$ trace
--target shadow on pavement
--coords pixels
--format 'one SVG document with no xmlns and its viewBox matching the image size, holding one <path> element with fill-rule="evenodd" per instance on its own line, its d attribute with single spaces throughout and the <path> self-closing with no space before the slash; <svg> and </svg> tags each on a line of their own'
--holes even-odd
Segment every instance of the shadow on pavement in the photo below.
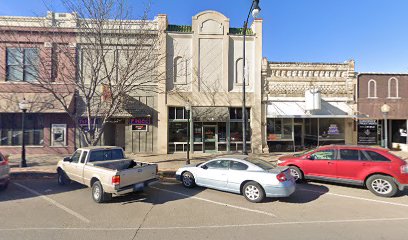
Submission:
<svg viewBox="0 0 408 240">
<path fill-rule="evenodd" d="M 302 204 L 314 201 L 318 199 L 321 196 L 330 191 L 327 187 L 320 185 L 307 183 L 303 183 L 301 184 L 297 184 L 297 188 L 296 190 L 290 197 L 286 198 L 279 198 L 279 201 L 289 203 Z"/>
<path fill-rule="evenodd" d="M 52 179 L 47 178 L 45 179 L 41 179 L 19 180 L 14 180 L 12 179 L 7 189 L 0 191 L 0 202 L 3 202 L 19 200 L 33 198 L 41 196 L 46 196 L 75 191 L 85 188 L 86 187 L 76 183 L 69 184 L 64 186 L 59 186 L 56 179 L 52 178 Z"/>
<path fill-rule="evenodd" d="M 0 203 L 4 202 L 35 198 L 42 196 L 47 196 L 52 198 L 53 195 L 63 194 L 81 190 L 85 190 L 80 196 L 85 198 L 79 201 L 91 201 L 91 189 L 85 186 L 75 182 L 61 186 L 57 184 L 57 178 L 48 179 L 50 178 L 46 178 L 44 179 L 28 179 L 12 180 L 7 189 L 0 191 Z M 144 191 L 131 193 L 125 195 L 115 196 L 109 201 L 103 204 L 120 204 L 124 205 L 141 202 L 150 203 L 154 205 L 158 205 L 173 201 L 189 198 L 204 190 L 203 188 L 197 187 L 193 189 L 187 189 L 182 187 L 181 183 L 157 183 L 150 187 L 145 187 Z"/>
<path fill-rule="evenodd" d="M 145 188 L 144 191 L 131 193 L 125 195 L 113 197 L 111 201 L 105 203 L 107 204 L 120 203 L 123 205 L 140 202 L 146 203 L 150 203 L 154 205 L 160 205 L 165 203 L 179 200 L 186 199 L 193 197 L 205 189 L 206 188 L 197 187 L 189 189 L 182 187 L 181 183 L 165 183 L 161 182 L 150 187 Z"/>
</svg>

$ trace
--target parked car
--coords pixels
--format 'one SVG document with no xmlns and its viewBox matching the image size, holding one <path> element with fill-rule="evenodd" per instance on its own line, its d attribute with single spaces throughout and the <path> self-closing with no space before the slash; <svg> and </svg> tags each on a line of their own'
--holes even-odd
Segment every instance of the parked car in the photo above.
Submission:
<svg viewBox="0 0 408 240">
<path fill-rule="evenodd" d="M 176 175 L 177 180 L 181 181 L 184 187 L 191 188 L 197 185 L 200 186 L 241 194 L 250 202 L 261 202 L 266 197 L 289 197 L 295 190 L 295 181 L 287 167 L 278 167 L 266 161 L 255 159 L 250 159 L 246 157 L 217 158 L 203 163 L 195 165 L 188 165 L 177 170 Z"/>
<path fill-rule="evenodd" d="M 406 162 L 393 154 L 387 149 L 374 147 L 360 146 L 336 145 L 328 145 L 312 150 L 296 154 L 289 155 L 279 158 L 278 165 L 283 166 L 288 166 L 291 173 L 298 182 L 305 179 L 312 180 L 319 180 L 363 186 L 367 187 L 371 192 L 378 196 L 389 197 L 395 196 L 398 192 L 408 186 L 408 166 Z"/>
<path fill-rule="evenodd" d="M 158 165 L 149 163 L 137 162 L 131 159 L 126 159 L 122 148 L 118 147 L 88 147 L 86 148 L 79 148 L 71 157 L 67 157 L 63 160 L 58 162 L 57 170 L 58 176 L 58 184 L 63 185 L 73 181 L 80 183 L 92 188 L 92 197 L 95 202 L 99 203 L 110 200 L 113 195 L 120 195 L 141 190 L 146 186 L 158 180 Z"/>
<path fill-rule="evenodd" d="M 7 188 L 10 181 L 9 173 L 10 169 L 9 165 L 8 156 L 5 156 L 0 153 L 0 190 L 3 190 Z"/>
</svg>

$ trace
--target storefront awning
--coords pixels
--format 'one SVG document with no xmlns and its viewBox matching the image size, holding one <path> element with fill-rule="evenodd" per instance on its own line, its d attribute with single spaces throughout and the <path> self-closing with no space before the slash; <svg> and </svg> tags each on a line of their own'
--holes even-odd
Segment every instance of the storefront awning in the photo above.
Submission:
<svg viewBox="0 0 408 240">
<path fill-rule="evenodd" d="M 348 118 L 353 117 L 353 111 L 351 106 L 345 102 L 325 101 L 321 101 L 321 110 L 317 110 L 311 111 L 305 110 L 305 101 L 282 101 L 280 102 L 269 102 L 267 105 L 267 118 Z"/>
<path fill-rule="evenodd" d="M 0 112 L 10 113 L 14 113 L 21 112 L 19 108 L 19 103 L 25 98 L 29 102 L 31 107 L 28 110 L 28 112 L 41 113 L 62 113 L 66 112 L 61 103 L 50 93 L 42 92 L 37 93 L 0 93 Z M 73 102 L 74 94 L 68 94 L 59 96 L 64 99 L 65 105 L 69 107 L 68 110 L 72 111 L 74 103 Z"/>
<path fill-rule="evenodd" d="M 192 110 L 192 116 L 194 121 L 205 122 L 224 122 L 228 120 L 229 118 L 229 108 L 227 107 L 193 107 Z"/>
</svg>

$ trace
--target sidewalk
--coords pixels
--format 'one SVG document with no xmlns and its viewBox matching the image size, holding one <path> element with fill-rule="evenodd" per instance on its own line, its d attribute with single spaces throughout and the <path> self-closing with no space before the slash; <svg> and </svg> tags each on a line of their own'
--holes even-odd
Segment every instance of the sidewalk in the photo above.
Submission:
<svg viewBox="0 0 408 240">
<path fill-rule="evenodd" d="M 56 168 L 57 162 L 65 157 L 67 155 L 58 155 L 45 154 L 41 155 L 27 155 L 27 168 L 19 168 L 20 155 L 14 155 L 10 156 L 10 160 L 11 174 L 12 178 L 54 178 L 56 175 Z M 164 154 L 129 154 L 128 152 L 127 157 L 139 161 L 154 163 L 157 163 L 159 167 L 159 171 L 162 176 L 169 177 L 174 177 L 174 174 L 177 169 L 185 165 L 186 157 L 186 153 Z M 209 160 L 209 159 L 221 156 L 231 156 L 235 154 L 206 154 L 201 153 L 197 154 L 192 154 L 190 158 L 191 160 L 191 164 L 195 164 Z M 268 161 L 276 161 L 278 157 L 290 153 L 286 152 L 286 153 L 253 154 L 248 155 Z M 396 155 L 408 161 L 408 152 L 396 151 L 391 151 Z"/>
<path fill-rule="evenodd" d="M 21 159 L 19 154 L 10 156 L 10 160 L 11 174 L 12 178 L 35 178 L 33 179 L 42 178 L 51 178 L 56 177 L 56 170 L 57 162 L 67 156 L 65 155 L 45 154 L 27 155 L 26 159 L 28 167 L 24 168 L 20 168 L 19 165 Z M 135 154 L 127 153 L 125 157 L 144 162 L 157 163 L 159 167 L 159 171 L 162 176 L 170 177 L 174 177 L 175 171 L 186 164 L 186 153 L 164 154 Z M 208 154 L 200 153 L 198 154 L 192 154 L 190 157 L 191 164 L 197 164 L 219 156 L 231 156 L 235 154 Z M 249 154 L 249 156 L 255 157 L 269 161 L 275 161 L 280 156 L 288 153 L 272 153 L 268 154 Z"/>
</svg>

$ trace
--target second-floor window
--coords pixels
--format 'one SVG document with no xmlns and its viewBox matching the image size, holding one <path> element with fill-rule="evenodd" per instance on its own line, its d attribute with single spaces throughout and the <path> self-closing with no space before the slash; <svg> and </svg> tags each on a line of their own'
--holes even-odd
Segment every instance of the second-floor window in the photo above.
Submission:
<svg viewBox="0 0 408 240">
<path fill-rule="evenodd" d="M 376 81 L 372 79 L 368 81 L 368 98 L 376 98 L 377 96 L 377 90 Z"/>
<path fill-rule="evenodd" d="M 398 93 L 399 88 L 398 83 L 398 79 L 394 77 L 393 77 L 388 80 L 388 98 L 398 98 L 399 96 L 399 91 Z"/>
<path fill-rule="evenodd" d="M 33 81 L 37 80 L 38 76 L 39 52 L 37 48 L 7 48 L 7 81 Z"/>
</svg>

